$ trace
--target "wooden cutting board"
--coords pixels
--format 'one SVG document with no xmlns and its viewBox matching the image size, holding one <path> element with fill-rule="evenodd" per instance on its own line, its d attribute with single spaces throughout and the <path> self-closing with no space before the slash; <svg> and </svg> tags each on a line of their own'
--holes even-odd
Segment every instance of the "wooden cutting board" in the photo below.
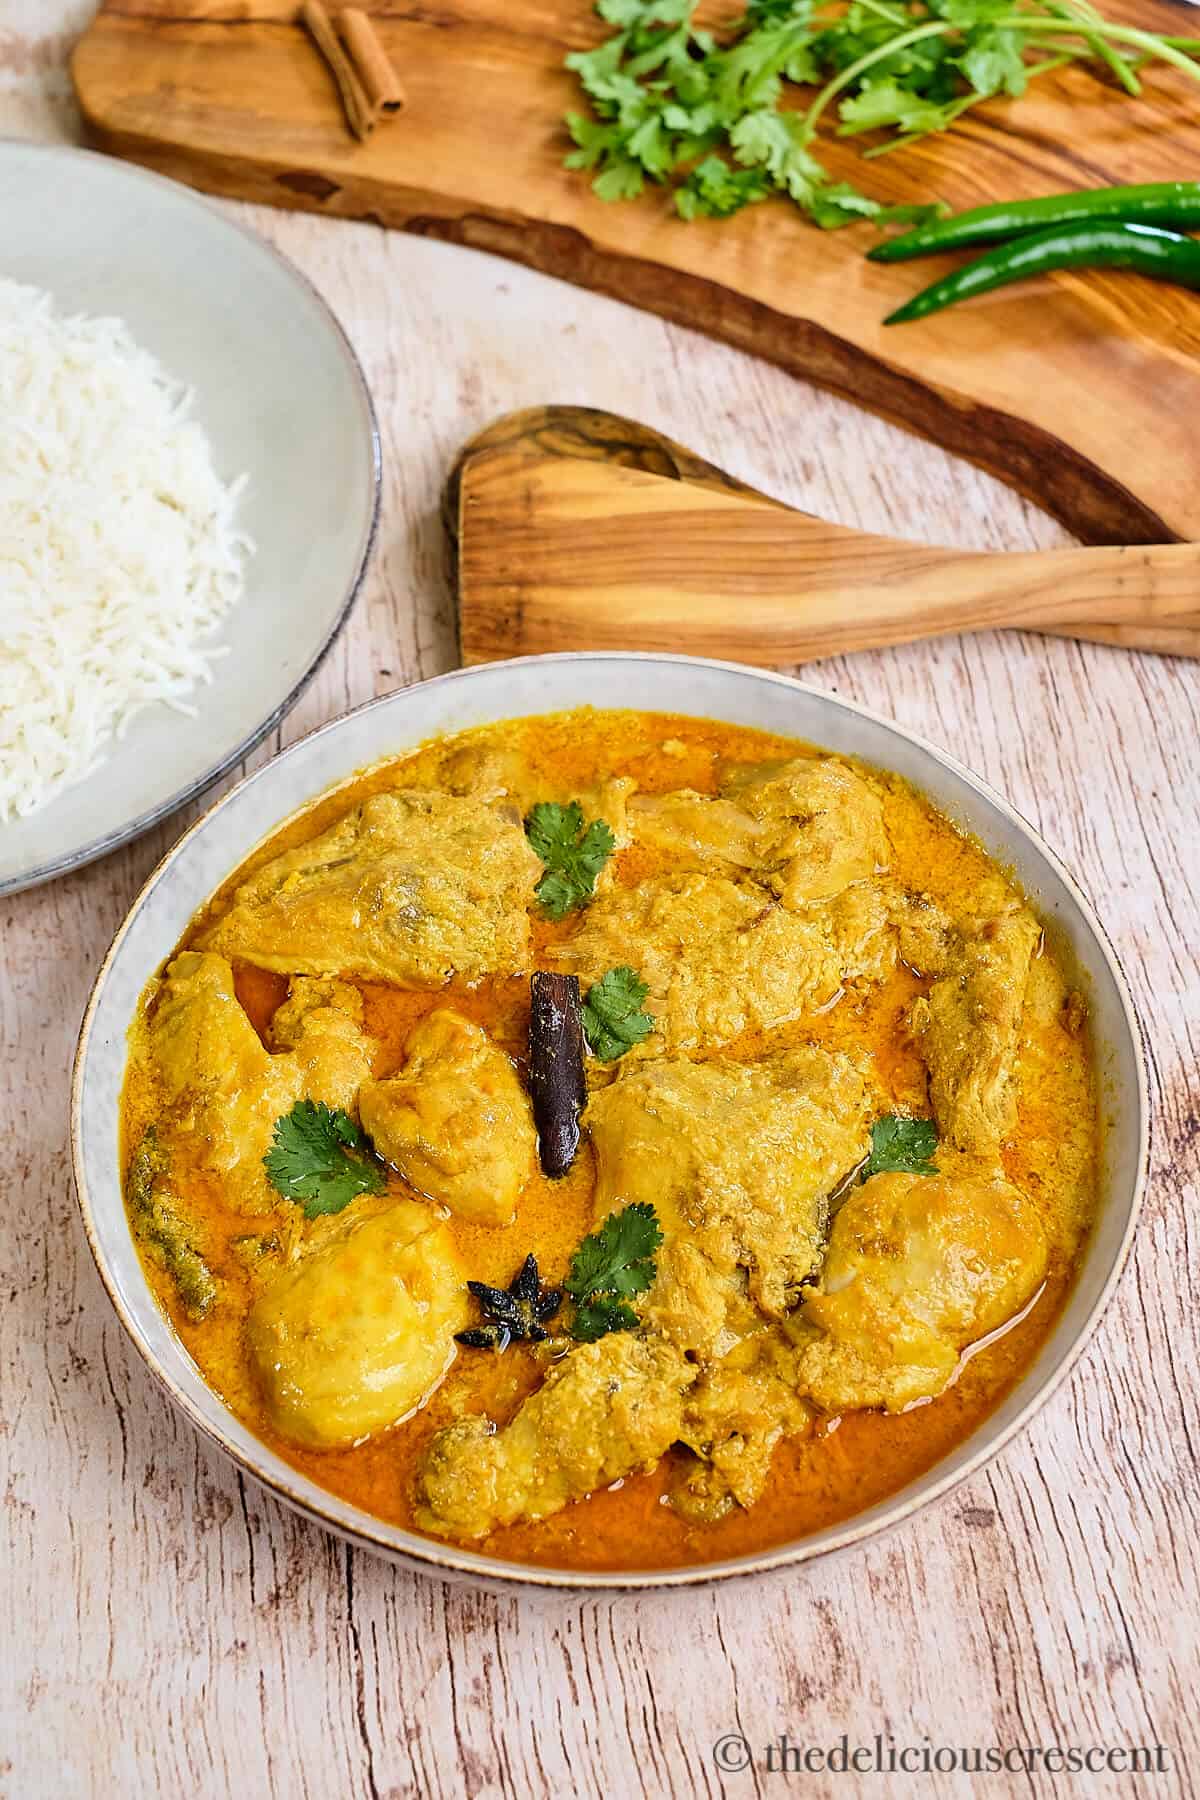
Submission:
<svg viewBox="0 0 1200 1800">
<path fill-rule="evenodd" d="M 223 195 L 377 222 L 494 251 L 709 332 L 904 423 L 1003 476 L 1093 544 L 1200 538 L 1200 296 L 1117 273 L 1073 274 L 996 294 L 918 325 L 882 330 L 881 317 L 946 263 L 882 268 L 862 259 L 876 235 L 868 225 L 823 234 L 782 202 L 759 205 L 728 221 L 678 222 L 657 192 L 630 206 L 597 201 L 584 177 L 564 171 L 562 113 L 580 102 L 562 56 L 604 35 L 586 0 L 366 0 L 407 89 L 408 109 L 360 145 L 346 133 L 331 78 L 297 23 L 294 0 L 109 0 L 75 52 L 74 75 L 86 121 L 96 144 Z M 1200 168 L 1200 87 L 1173 70 L 1151 70 L 1137 101 L 1074 69 L 1044 79 L 1022 102 L 979 109 L 946 136 L 864 165 L 844 143 L 831 146 L 828 162 L 885 200 L 943 197 L 956 206 L 1080 186 L 1194 175 Z M 1115 0 L 1121 19 L 1161 31 L 1187 32 L 1194 15 L 1167 0 Z"/>
</svg>

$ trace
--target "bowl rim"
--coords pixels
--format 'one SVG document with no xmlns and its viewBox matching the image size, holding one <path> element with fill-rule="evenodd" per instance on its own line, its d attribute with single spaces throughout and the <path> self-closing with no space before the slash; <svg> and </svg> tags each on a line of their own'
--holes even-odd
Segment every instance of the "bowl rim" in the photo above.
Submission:
<svg viewBox="0 0 1200 1800">
<path fill-rule="evenodd" d="M 266 717 L 221 758 L 163 800 L 105 834 L 54 856 L 24 872 L 0 879 L 0 897 L 25 891 L 84 867 L 141 836 L 214 785 L 279 725 L 303 695 L 338 638 L 361 591 L 377 538 L 382 504 L 382 449 L 378 418 L 362 364 L 341 321 L 310 277 L 269 240 L 205 196 L 161 173 L 79 146 L 33 142 L 0 135 L 0 159 L 13 150 L 69 160 L 83 159 L 104 166 L 107 171 L 168 190 L 178 202 L 199 209 L 276 262 L 314 301 L 344 359 L 366 433 L 371 474 L 371 501 L 352 571 L 340 603 L 312 657 L 289 690 Z"/>
<path fill-rule="evenodd" d="M 72 1070 L 70 1110 L 70 1145 L 76 1197 L 93 1260 L 112 1306 L 147 1369 L 194 1426 L 265 1491 L 339 1537 L 419 1573 L 511 1590 L 530 1588 L 562 1592 L 643 1591 L 702 1586 L 793 1567 L 847 1550 L 904 1522 L 977 1474 L 1012 1442 L 1067 1380 L 1108 1308 L 1127 1261 L 1141 1214 L 1148 1175 L 1150 1128 L 1145 1035 L 1122 964 L 1104 926 L 1078 882 L 1032 824 L 982 778 L 920 734 L 855 701 L 784 674 L 739 663 L 670 653 L 583 651 L 517 658 L 452 670 L 372 698 L 304 734 L 212 803 L 153 867 L 127 909 L 98 968 L 82 1018 Z M 716 669 L 812 696 L 901 737 L 959 777 L 1030 840 L 1065 887 L 1089 929 L 1112 978 L 1132 1050 L 1138 1138 L 1127 1221 L 1095 1300 L 1042 1382 L 995 1437 L 980 1444 L 961 1465 L 938 1474 L 934 1463 L 928 1484 L 890 1507 L 886 1501 L 823 1532 L 735 1558 L 666 1569 L 574 1570 L 493 1557 L 392 1526 L 327 1493 L 324 1506 L 294 1485 L 324 1492 L 257 1440 L 260 1459 L 246 1454 L 179 1387 L 157 1359 L 125 1305 L 100 1246 L 82 1154 L 82 1096 L 93 1023 L 111 966 L 145 901 L 193 839 L 233 799 L 313 741 L 415 689 L 469 682 L 474 675 L 529 665 L 577 665 L 599 660 Z M 278 825 L 320 796 L 313 793 L 283 814 Z M 228 1410 L 213 1389 L 207 1389 L 216 1407 Z"/>
</svg>

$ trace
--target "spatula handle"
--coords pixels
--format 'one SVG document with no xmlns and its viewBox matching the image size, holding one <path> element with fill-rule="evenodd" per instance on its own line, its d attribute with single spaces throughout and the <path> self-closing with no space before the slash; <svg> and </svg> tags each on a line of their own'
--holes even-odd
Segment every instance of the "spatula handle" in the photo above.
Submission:
<svg viewBox="0 0 1200 1800">
<path fill-rule="evenodd" d="M 559 649 L 671 649 L 772 665 L 954 632 L 1010 626 L 1047 630 L 1193 655 L 1200 649 L 1200 547 L 1179 544 L 984 555 L 924 546 L 848 530 L 776 505 L 599 461 L 576 460 L 522 450 L 482 454 L 463 465 L 459 494 L 459 576 L 464 660 Z"/>
</svg>

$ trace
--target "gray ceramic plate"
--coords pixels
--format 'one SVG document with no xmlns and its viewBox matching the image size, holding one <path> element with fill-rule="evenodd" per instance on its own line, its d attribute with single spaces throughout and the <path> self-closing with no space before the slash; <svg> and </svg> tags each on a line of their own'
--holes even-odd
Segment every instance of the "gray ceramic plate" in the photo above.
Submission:
<svg viewBox="0 0 1200 1800">
<path fill-rule="evenodd" d="M 543 1587 L 650 1587 L 678 1585 L 794 1563 L 850 1544 L 905 1517 L 970 1474 L 1010 1439 L 1063 1379 L 1108 1302 L 1131 1240 L 1140 1200 L 1147 1152 L 1147 1102 L 1138 1030 L 1127 985 L 1092 908 L 1056 857 L 1001 798 L 945 754 L 875 715 L 782 676 L 684 657 L 588 654 L 534 658 L 447 675 L 377 700 L 309 736 L 242 783 L 189 832 L 154 872 L 122 925 L 99 973 L 81 1029 L 73 1089 L 72 1132 L 76 1184 L 91 1246 L 113 1304 L 140 1354 L 185 1414 L 244 1469 L 286 1502 L 356 1542 L 455 1579 L 516 1580 Z M 938 1465 L 897 1493 L 844 1523 L 763 1553 L 696 1568 L 580 1575 L 565 1569 L 532 1568 L 427 1540 L 385 1524 L 299 1476 L 237 1420 L 206 1383 L 152 1298 L 131 1239 L 121 1196 L 117 1121 L 128 1028 L 144 985 L 172 950 L 197 908 L 267 834 L 309 800 L 361 768 L 439 734 L 494 720 L 586 705 L 660 710 L 721 719 L 793 735 L 895 770 L 913 781 L 1014 870 L 1039 912 L 1067 942 L 1086 984 L 1100 1060 L 1107 1138 L 1098 1215 L 1071 1298 L 1035 1361 L 997 1411 Z"/>
<path fill-rule="evenodd" d="M 247 590 L 217 641 L 231 646 L 214 685 L 197 691 L 195 720 L 156 706 L 140 715 L 100 769 L 26 820 L 0 826 L 0 895 L 80 866 L 136 835 L 212 783 L 265 735 L 302 692 L 351 607 L 366 564 L 379 503 L 379 448 L 371 402 L 360 367 L 336 319 L 303 277 L 268 246 L 191 191 L 150 173 L 80 150 L 0 142 L 0 276 L 46 289 L 66 310 L 120 316 L 169 373 L 194 389 L 193 415 L 207 430 L 222 479 L 250 478 L 237 521 L 258 546 L 247 567 Z"/>
</svg>

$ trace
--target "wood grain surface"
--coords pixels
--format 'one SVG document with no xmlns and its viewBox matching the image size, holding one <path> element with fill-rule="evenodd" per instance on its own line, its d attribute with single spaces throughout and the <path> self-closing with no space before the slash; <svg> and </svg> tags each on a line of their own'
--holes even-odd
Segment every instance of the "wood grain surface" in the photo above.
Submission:
<svg viewBox="0 0 1200 1800">
<path fill-rule="evenodd" d="M 1003 291 L 924 324 L 884 330 L 883 317 L 949 264 L 884 267 L 863 260 L 876 232 L 868 224 L 823 234 L 783 202 L 748 208 L 731 221 L 682 224 L 659 193 L 632 205 L 605 205 L 581 175 L 564 170 L 564 112 L 582 103 L 562 56 L 605 35 L 587 0 L 438 0 L 437 6 L 373 0 L 367 5 L 409 97 L 405 114 L 357 144 L 347 129 L 332 78 L 297 23 L 295 0 L 108 0 L 76 54 L 73 72 L 95 142 L 227 196 L 371 220 L 501 253 L 707 331 L 904 422 L 1007 477 L 1090 542 L 1200 539 L 1200 487 L 1194 479 L 1194 421 L 1200 410 L 1200 298 L 1123 273 L 1070 273 Z M 1173 179 L 1200 161 L 1200 90 L 1180 70 L 1151 69 L 1136 100 L 1074 68 L 1036 81 L 1017 109 L 1000 103 L 972 111 L 953 132 L 865 165 L 847 142 L 822 146 L 835 178 L 850 176 L 886 201 L 942 197 L 957 206 L 1113 182 Z M 1121 22 L 1170 34 L 1188 30 L 1172 0 L 1114 0 Z"/>
<path fill-rule="evenodd" d="M 769 666 L 951 633 L 1016 625 L 1102 642 L 1113 641 L 1180 656 L 1200 656 L 1200 547 L 1190 544 L 1095 547 L 1020 554 L 970 553 L 854 530 L 769 501 L 639 423 L 587 408 L 550 406 L 508 415 L 463 448 L 449 482 L 447 521 L 454 537 L 460 650 L 467 664 L 526 654 L 608 649 L 682 652 Z"/>
<path fill-rule="evenodd" d="M 186 816 L 76 877 L 0 902 L 0 1792 L 8 1800 L 175 1796 L 411 1800 L 764 1796 L 1126 1795 L 1129 1776 L 792 1776 L 717 1771 L 711 1746 L 726 1733 L 805 1743 L 989 1744 L 1164 1742 L 1171 1768 L 1133 1791 L 1187 1797 L 1198 1784 L 1197 1234 L 1200 876 L 1194 803 L 1200 770 L 1200 683 L 1194 665 L 1007 632 L 821 662 L 809 677 L 944 743 L 1010 796 L 1076 869 L 1120 946 L 1147 1026 L 1155 1106 L 1154 1175 L 1137 1247 L 1111 1310 L 1071 1379 L 1019 1442 L 966 1487 L 889 1536 L 835 1562 L 741 1586 L 654 1599 L 532 1600 L 446 1587 L 348 1549 L 243 1482 L 173 1411 L 126 1344 L 92 1268 L 70 1190 L 66 1145 L 68 1062 L 91 974 L 123 910 Z M 561 398 L 641 416 L 746 481 L 834 521 L 976 549 L 1032 549 L 1066 542 L 1050 520 L 972 468 L 762 363 L 619 304 L 460 249 L 376 229 L 234 207 L 293 257 L 336 306 L 364 359 L 386 434 L 385 519 L 375 564 L 349 626 L 300 706 L 254 761 L 353 703 L 451 665 L 455 639 L 438 497 L 456 451 L 498 413 Z M 86 0 L 8 0 L 0 13 L 0 133 L 59 140 L 76 134 L 64 62 Z"/>
</svg>

